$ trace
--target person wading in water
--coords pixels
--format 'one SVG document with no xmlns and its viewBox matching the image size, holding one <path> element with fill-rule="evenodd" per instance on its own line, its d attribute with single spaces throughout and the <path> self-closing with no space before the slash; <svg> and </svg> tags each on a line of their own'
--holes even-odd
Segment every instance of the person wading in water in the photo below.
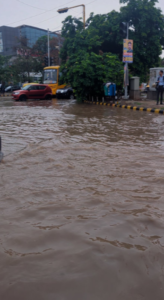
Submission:
<svg viewBox="0 0 164 300">
<path fill-rule="evenodd" d="M 164 83 L 164 79 L 163 72 L 162 69 L 159 73 L 159 76 L 157 80 L 157 104 L 158 106 L 159 98 L 160 96 L 160 104 L 164 104 L 162 103 L 163 101 L 163 97 Z"/>
</svg>

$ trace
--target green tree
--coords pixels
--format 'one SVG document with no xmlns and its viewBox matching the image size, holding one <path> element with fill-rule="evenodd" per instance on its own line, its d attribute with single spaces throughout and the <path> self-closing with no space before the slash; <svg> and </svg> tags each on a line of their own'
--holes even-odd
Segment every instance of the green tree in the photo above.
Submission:
<svg viewBox="0 0 164 300">
<path fill-rule="evenodd" d="M 32 51 L 33 53 L 38 55 L 41 56 L 45 56 L 47 53 L 47 47 L 48 49 L 47 40 L 47 36 L 43 36 L 39 38 L 34 45 L 33 44 Z"/>
<path fill-rule="evenodd" d="M 0 55 L 0 82 L 2 82 L 2 81 L 6 83 L 7 84 L 9 82 L 13 81 L 13 76 L 11 67 L 9 63 L 10 57 L 8 57 Z"/>
<path fill-rule="evenodd" d="M 38 39 L 34 46 L 32 48 L 32 54 L 35 56 L 42 62 L 44 68 L 44 57 L 48 55 L 48 45 L 47 36 L 42 36 L 42 37 Z M 58 65 L 59 63 L 59 39 L 56 37 L 50 37 L 50 55 L 53 59 L 54 61 L 54 65 Z"/>
<path fill-rule="evenodd" d="M 14 78 L 16 82 L 20 81 L 23 82 L 27 80 L 27 81 L 31 82 L 30 73 L 33 72 L 35 73 L 42 72 L 43 68 L 42 64 L 38 59 L 33 57 L 29 54 L 24 56 L 22 55 L 18 56 L 14 61 L 11 67 L 12 73 Z"/>
<path fill-rule="evenodd" d="M 103 96 L 103 83 L 110 81 L 117 82 L 118 85 L 121 85 L 123 78 L 123 64 L 119 61 L 117 56 L 112 54 L 108 53 L 101 55 L 99 55 L 93 52 L 90 53 L 84 50 L 79 49 L 75 54 L 72 54 L 65 64 L 62 65 L 61 71 L 63 72 L 63 76 L 62 80 L 67 83 L 70 83 L 75 90 L 77 99 L 82 100 L 87 97 L 94 96 Z"/>
<path fill-rule="evenodd" d="M 121 8 L 120 12 L 112 11 L 109 13 L 101 15 L 95 15 L 92 13 L 86 23 L 88 25 L 84 31 L 83 24 L 80 19 L 73 18 L 69 15 L 63 22 L 62 35 L 65 39 L 63 47 L 60 54 L 62 61 L 62 69 L 69 59 L 70 61 L 73 55 L 76 56 L 82 50 L 87 53 L 91 54 L 92 52 L 98 55 L 101 54 L 110 53 L 118 55 L 120 61 L 122 60 L 123 44 L 123 38 L 120 34 L 119 26 L 120 22 L 129 22 L 130 26 L 129 33 L 129 38 L 134 40 L 134 64 L 129 64 L 130 74 L 132 75 L 139 76 L 142 81 L 146 81 L 149 73 L 149 68 L 159 66 L 161 50 L 164 45 L 164 17 L 160 9 L 156 8 L 157 0 L 120 0 L 121 3 L 128 4 Z"/>
<path fill-rule="evenodd" d="M 15 82 L 23 82 L 27 80 L 30 82 L 31 81 L 30 74 L 32 72 L 37 73 L 42 71 L 43 70 L 43 66 L 42 62 L 39 57 L 37 57 L 34 53 L 33 49 L 31 49 L 28 45 L 28 41 L 26 37 L 21 37 L 18 41 L 17 46 L 16 44 L 17 53 L 17 57 L 11 63 L 11 69 L 14 83 Z"/>
<path fill-rule="evenodd" d="M 103 96 L 103 84 L 107 81 L 115 82 L 119 85 L 121 85 L 123 81 L 123 65 L 117 54 L 111 54 L 111 49 L 113 49 L 114 37 L 112 31 L 118 33 L 118 49 L 117 53 L 119 54 L 120 49 L 119 40 L 119 30 L 118 13 L 113 12 L 108 15 L 104 15 L 94 16 L 93 13 L 87 21 L 87 28 L 83 30 L 83 23 L 79 20 L 70 16 L 66 18 L 63 24 L 62 36 L 66 39 L 65 40 L 61 53 L 62 65 L 61 70 L 63 73 L 62 82 L 70 83 L 75 90 L 77 99 L 81 100 L 92 95 Z M 110 28 L 111 34 L 106 35 L 109 28 Z"/>
<path fill-rule="evenodd" d="M 160 9 L 156 7 L 158 0 L 120 0 L 121 3 L 128 4 L 122 8 L 120 13 L 122 21 L 130 22 L 130 31 L 129 38 L 134 40 L 134 63 L 130 67 L 133 74 L 141 77 L 141 81 L 146 81 L 149 68 L 154 67 L 158 67 L 160 61 L 159 57 L 162 51 L 162 46 L 164 46 L 164 17 Z"/>
<path fill-rule="evenodd" d="M 67 17 L 63 22 L 62 35 L 65 39 L 63 47 L 61 51 L 61 58 L 64 63 L 67 60 L 68 56 L 77 51 L 77 47 L 81 49 L 82 48 L 87 50 L 85 51 L 93 52 L 99 54 L 99 52 L 111 52 L 119 55 L 120 59 L 122 59 L 122 39 L 119 32 L 120 14 L 117 12 L 113 11 L 109 13 L 102 15 L 96 15 L 96 16 L 92 13 L 86 23 L 87 27 L 84 31 L 83 27 L 83 23 L 79 20 L 70 16 Z"/>
</svg>

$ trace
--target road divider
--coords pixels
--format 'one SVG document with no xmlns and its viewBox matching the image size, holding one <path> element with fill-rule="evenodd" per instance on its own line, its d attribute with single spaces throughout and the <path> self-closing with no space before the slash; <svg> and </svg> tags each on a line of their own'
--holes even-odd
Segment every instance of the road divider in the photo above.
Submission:
<svg viewBox="0 0 164 300">
<path fill-rule="evenodd" d="M 149 112 L 154 113 L 164 114 L 164 110 L 160 109 L 152 108 L 141 107 L 126 105 L 116 104 L 112 103 L 100 102 L 93 102 L 85 100 L 84 103 L 90 104 L 101 105 L 115 107 L 128 109 L 132 110 L 145 111 Z"/>
<path fill-rule="evenodd" d="M 12 95 L 10 94 L 6 94 L 4 95 L 0 94 L 0 97 L 10 97 Z"/>
</svg>

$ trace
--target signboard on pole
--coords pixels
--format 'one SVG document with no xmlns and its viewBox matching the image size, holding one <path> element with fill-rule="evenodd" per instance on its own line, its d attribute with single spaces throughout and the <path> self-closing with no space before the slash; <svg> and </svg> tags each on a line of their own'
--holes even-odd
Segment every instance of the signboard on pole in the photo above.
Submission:
<svg viewBox="0 0 164 300">
<path fill-rule="evenodd" d="M 0 32 L 0 53 L 4 52 L 3 51 L 3 45 L 2 32 Z"/>
<path fill-rule="evenodd" d="M 125 39 L 123 41 L 123 62 L 126 63 L 133 63 L 133 40 Z"/>
</svg>

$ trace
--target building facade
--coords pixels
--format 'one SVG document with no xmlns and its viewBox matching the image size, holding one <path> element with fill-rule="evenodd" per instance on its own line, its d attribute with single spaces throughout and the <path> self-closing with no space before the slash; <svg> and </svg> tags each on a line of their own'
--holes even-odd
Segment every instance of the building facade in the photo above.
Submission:
<svg viewBox="0 0 164 300">
<path fill-rule="evenodd" d="M 1 26 L 0 29 L 0 55 L 9 56 L 17 55 L 16 54 L 17 48 L 18 46 L 19 30 L 20 29 L 6 26 Z"/>
<path fill-rule="evenodd" d="M 25 25 L 20 25 L 22 26 L 14 27 L 16 28 L 5 26 L 1 26 L 0 29 L 0 55 L 9 56 L 13 56 L 17 55 L 17 51 L 19 43 L 19 39 L 24 36 L 27 40 L 27 46 L 31 48 L 36 42 L 40 37 L 48 35 L 47 34 L 47 30 L 41 29 L 36 27 Z M 50 32 L 50 38 L 55 37 L 59 38 L 59 35 L 54 32 Z"/>
<path fill-rule="evenodd" d="M 30 47 L 31 48 L 36 42 L 40 37 L 45 36 L 48 34 L 47 30 L 41 29 L 36 27 L 25 25 L 23 25 L 18 27 L 19 29 L 19 36 L 22 37 L 22 36 L 27 38 L 27 43 L 28 47 Z M 51 38 L 53 37 L 57 37 L 57 34 L 56 34 L 52 32 L 50 32 L 50 36 Z"/>
</svg>

